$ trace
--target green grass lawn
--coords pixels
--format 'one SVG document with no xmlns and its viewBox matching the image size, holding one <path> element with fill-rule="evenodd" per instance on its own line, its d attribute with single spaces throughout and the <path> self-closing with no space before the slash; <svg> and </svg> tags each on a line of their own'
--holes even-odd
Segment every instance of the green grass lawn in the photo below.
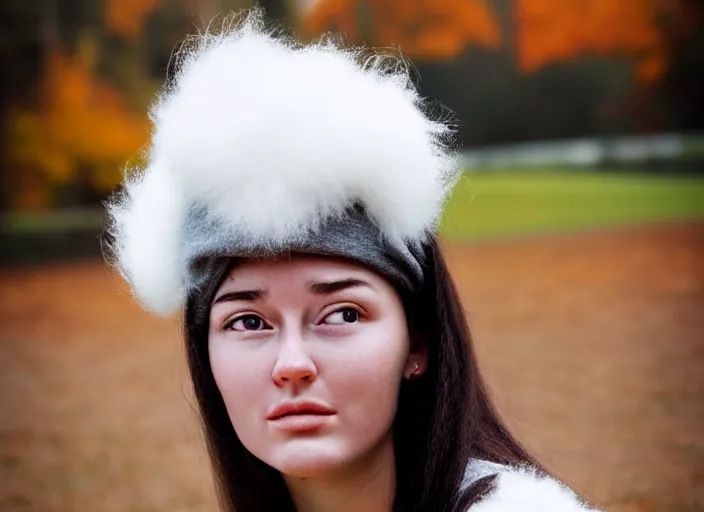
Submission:
<svg viewBox="0 0 704 512">
<path fill-rule="evenodd" d="M 542 172 L 524 171 L 504 171 L 500 172 L 479 172 L 466 174 L 455 189 L 443 220 L 441 230 L 451 240 L 464 240 L 490 237 L 576 231 L 582 229 L 608 227 L 653 222 L 693 219 L 704 219 L 704 179 L 692 177 L 563 171 Z"/>
<path fill-rule="evenodd" d="M 576 231 L 584 229 L 663 221 L 704 218 L 704 178 L 620 173 L 561 171 L 519 171 L 468 172 L 460 181 L 453 194 L 441 226 L 442 233 L 453 241 L 493 237 Z M 0 234 L 13 235 L 37 235 L 65 233 L 100 233 L 104 213 L 102 209 L 82 210 L 28 214 L 9 214 L 0 219 Z"/>
</svg>

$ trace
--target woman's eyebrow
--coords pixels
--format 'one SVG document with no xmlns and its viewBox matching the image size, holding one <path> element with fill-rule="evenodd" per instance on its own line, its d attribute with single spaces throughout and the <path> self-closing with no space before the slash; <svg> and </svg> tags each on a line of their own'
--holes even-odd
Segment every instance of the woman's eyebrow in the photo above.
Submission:
<svg viewBox="0 0 704 512">
<path fill-rule="evenodd" d="M 329 282 L 309 282 L 308 285 L 309 289 L 314 293 L 323 295 L 337 292 L 345 289 L 359 287 L 368 287 L 374 289 L 372 285 L 367 282 L 360 279 L 355 279 L 351 278 L 342 280 Z"/>
<path fill-rule="evenodd" d="M 267 295 L 266 291 L 259 289 L 249 290 L 235 291 L 224 293 L 216 298 L 213 302 L 213 305 L 219 303 L 223 302 L 242 301 L 254 301 L 259 299 Z"/>
</svg>

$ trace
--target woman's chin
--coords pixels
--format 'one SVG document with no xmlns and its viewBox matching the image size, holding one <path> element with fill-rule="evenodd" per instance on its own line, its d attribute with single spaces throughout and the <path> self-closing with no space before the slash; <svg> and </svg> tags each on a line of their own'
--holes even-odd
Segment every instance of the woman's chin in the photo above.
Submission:
<svg viewBox="0 0 704 512">
<path fill-rule="evenodd" d="M 271 453 L 266 462 L 286 476 L 296 478 L 314 478 L 332 474 L 346 466 L 349 461 L 344 455 L 342 450 L 322 443 L 318 446 L 314 443 L 301 443 L 297 446 L 290 444 L 282 448 L 275 453 Z"/>
<path fill-rule="evenodd" d="M 306 479 L 319 478 L 330 475 L 336 467 L 331 465 L 321 464 L 312 461 L 309 465 L 297 464 L 286 465 L 276 468 L 286 477 L 298 479 Z"/>
</svg>

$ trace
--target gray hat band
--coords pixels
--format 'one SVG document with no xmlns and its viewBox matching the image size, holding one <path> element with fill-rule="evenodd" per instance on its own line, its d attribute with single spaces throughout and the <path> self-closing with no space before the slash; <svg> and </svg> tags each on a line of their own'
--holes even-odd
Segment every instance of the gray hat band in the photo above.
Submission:
<svg viewBox="0 0 704 512">
<path fill-rule="evenodd" d="M 327 218 L 316 230 L 310 230 L 306 235 L 277 246 L 264 245 L 243 236 L 216 219 L 203 207 L 193 207 L 189 211 L 184 227 L 182 248 L 185 267 L 188 271 L 188 289 L 202 289 L 212 277 L 222 271 L 223 259 L 238 258 L 270 258 L 285 253 L 300 253 L 347 258 L 369 267 L 401 287 L 411 291 L 419 290 L 423 281 L 423 248 L 389 241 L 363 211 L 362 207 L 348 208 L 343 215 Z"/>
</svg>

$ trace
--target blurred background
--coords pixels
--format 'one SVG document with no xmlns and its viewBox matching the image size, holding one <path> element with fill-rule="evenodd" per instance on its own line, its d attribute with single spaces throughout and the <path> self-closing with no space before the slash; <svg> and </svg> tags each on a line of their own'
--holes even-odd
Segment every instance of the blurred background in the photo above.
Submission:
<svg viewBox="0 0 704 512">
<path fill-rule="evenodd" d="M 349 43 L 398 48 L 415 62 L 422 95 L 442 101 L 458 116 L 465 175 L 453 195 L 441 227 L 444 248 L 464 299 L 480 359 L 498 406 L 512 428 L 545 465 L 600 508 L 617 511 L 704 510 L 704 138 L 704 4 L 693 0 L 269 0 L 260 2 L 270 16 L 305 41 L 336 31 Z M 148 109 L 184 36 L 218 25 L 219 16 L 255 5 L 244 0 L 5 0 L 0 6 L 0 493 L 0 511 L 165 510 L 215 510 L 215 501 L 182 354 L 178 319 L 158 320 L 141 311 L 120 279 L 101 262 L 99 238 L 104 218 L 102 202 L 119 184 L 127 167 L 141 165 L 149 136 Z"/>
</svg>

